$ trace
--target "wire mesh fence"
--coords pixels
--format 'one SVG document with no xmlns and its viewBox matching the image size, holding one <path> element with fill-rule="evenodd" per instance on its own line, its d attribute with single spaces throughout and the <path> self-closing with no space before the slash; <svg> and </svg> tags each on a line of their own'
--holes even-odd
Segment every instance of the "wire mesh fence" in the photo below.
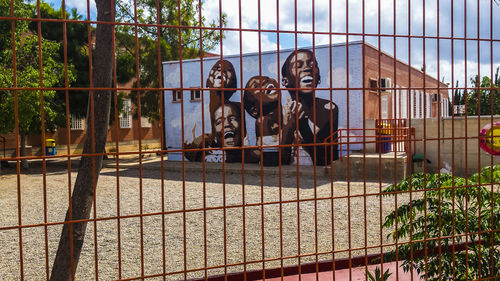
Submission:
<svg viewBox="0 0 500 281">
<path fill-rule="evenodd" d="M 497 280 L 500 276 L 500 195 L 500 102 L 499 3 L 492 1 L 411 0 L 345 1 L 284 0 L 269 1 L 189 0 L 167 1 L 42 1 L 0 0 L 0 110 L 0 130 L 3 149 L 0 160 L 0 278 L 7 280 L 260 280 L 264 279 L 371 280 L 377 275 L 384 280 Z"/>
</svg>

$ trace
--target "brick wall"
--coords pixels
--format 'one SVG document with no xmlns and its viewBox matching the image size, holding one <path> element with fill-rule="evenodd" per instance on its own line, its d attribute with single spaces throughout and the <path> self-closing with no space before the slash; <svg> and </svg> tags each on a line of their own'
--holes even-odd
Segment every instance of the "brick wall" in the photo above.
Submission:
<svg viewBox="0 0 500 281">
<path fill-rule="evenodd" d="M 386 77 L 392 79 L 392 87 L 399 86 L 403 88 L 411 87 L 411 89 L 419 90 L 423 91 L 425 87 L 426 94 L 432 94 L 437 93 L 438 81 L 434 78 L 428 75 L 424 75 L 423 71 L 413 68 L 409 68 L 407 64 L 395 59 L 384 52 L 381 52 L 371 45 L 365 44 L 364 51 L 364 87 L 370 87 L 370 78 L 375 79 Z M 367 119 L 375 119 L 380 118 L 379 96 L 376 91 L 365 90 L 365 115 Z M 392 98 L 392 93 L 388 93 L 388 112 L 389 118 L 400 118 L 400 116 L 395 116 L 395 105 Z M 448 98 L 448 92 L 446 84 L 439 82 L 440 92 L 442 98 Z M 438 116 L 438 102 L 433 102 L 431 108 L 432 117 Z M 411 105 L 413 107 L 413 99 Z M 379 68 L 380 61 L 380 70 Z"/>
</svg>

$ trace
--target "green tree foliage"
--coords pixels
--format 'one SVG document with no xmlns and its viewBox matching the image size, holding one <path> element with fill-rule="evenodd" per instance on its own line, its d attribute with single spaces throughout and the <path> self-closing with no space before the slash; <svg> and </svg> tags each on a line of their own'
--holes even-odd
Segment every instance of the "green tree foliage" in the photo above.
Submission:
<svg viewBox="0 0 500 281">
<path fill-rule="evenodd" d="M 465 105 L 467 99 L 467 115 L 471 116 L 480 115 L 496 115 L 500 114 L 500 77 L 499 72 L 500 68 L 497 68 L 494 79 L 492 79 L 487 76 L 482 77 L 482 80 L 477 77 L 471 78 L 473 88 L 464 95 L 465 91 L 455 90 L 454 95 L 454 105 Z M 458 80 L 457 82 L 457 88 L 458 86 Z"/>
<path fill-rule="evenodd" d="M 40 17 L 52 19 L 70 19 L 74 22 L 67 22 L 65 26 L 66 32 L 66 46 L 64 45 L 63 22 L 59 21 L 41 21 L 40 31 L 43 38 L 54 41 L 61 42 L 58 52 L 59 56 L 56 58 L 60 64 L 64 64 L 64 55 L 65 49 L 67 56 L 67 63 L 73 66 L 73 72 L 76 79 L 71 83 L 71 87 L 86 88 L 90 86 L 89 63 L 89 42 L 88 33 L 89 29 L 87 24 L 77 21 L 82 20 L 82 16 L 78 14 L 77 10 L 73 9 L 64 13 L 62 8 L 56 9 L 49 4 L 44 2 L 40 2 Z M 84 90 L 72 90 L 68 92 L 69 102 L 69 111 L 72 116 L 81 117 L 86 117 L 88 108 L 88 102 L 89 92 Z M 55 105 L 59 113 L 57 117 L 57 123 L 61 128 L 66 126 L 66 91 L 57 91 L 55 97 Z M 129 81 L 131 76 L 124 74 L 122 70 L 128 70 L 133 63 L 130 59 L 124 62 L 120 56 L 116 61 L 118 72 L 118 82 L 123 83 Z M 117 97 L 119 114 L 123 107 L 124 93 L 118 93 Z M 32 33 L 38 34 L 38 22 L 31 22 L 29 28 Z M 114 99 L 112 99 L 112 106 L 110 114 L 110 122 L 114 121 Z M 54 86 L 57 87 L 64 87 L 65 83 L 64 79 Z M 95 28 L 91 26 L 90 31 L 95 33 Z M 31 9 L 37 9 L 34 4 Z"/>
<path fill-rule="evenodd" d="M 177 0 L 158 0 L 158 14 L 157 12 L 157 0 L 137 0 L 137 18 L 134 14 L 134 7 L 129 2 L 121 1 L 117 3 L 117 21 L 132 23 L 136 21 L 140 24 L 137 28 L 133 25 L 121 25 L 117 27 L 116 40 L 117 76 L 120 83 L 137 76 L 137 68 L 139 72 L 139 87 L 160 88 L 158 69 L 162 61 L 175 60 L 179 58 L 181 54 L 183 59 L 187 59 L 202 56 L 205 50 L 211 50 L 219 42 L 223 35 L 218 29 L 203 29 L 200 36 L 200 29 L 191 27 L 203 27 L 207 26 L 205 17 L 199 17 L 198 12 L 200 8 L 197 0 L 180 0 L 180 7 Z M 161 91 L 144 91 L 140 93 L 141 105 L 141 115 L 153 120 L 160 120 L 160 97 Z M 226 26 L 226 15 L 222 15 L 222 22 L 209 22 L 208 27 L 216 28 Z M 132 91 L 131 96 L 132 101 L 137 105 L 138 91 Z M 172 28 L 167 25 L 179 25 L 192 28 Z M 139 64 L 138 68 L 136 64 L 136 56 Z"/>
<path fill-rule="evenodd" d="M 14 22 L 15 29 L 5 27 L 7 21 L 1 21 L 0 28 L 2 32 L 6 32 L 0 41 L 2 48 L 0 52 L 0 88 L 12 88 L 16 86 L 20 88 L 55 87 L 67 79 L 69 84 L 75 80 L 74 67 L 69 63 L 66 71 L 59 54 L 61 44 L 38 36 L 28 30 L 28 21 L 18 20 Z M 0 133 L 9 133 L 14 131 L 16 118 L 18 122 L 19 133 L 21 137 L 21 156 L 25 156 L 25 136 L 30 133 L 40 133 L 42 129 L 42 96 L 43 98 L 43 110 L 45 131 L 54 131 L 57 126 L 59 104 L 56 97 L 55 91 L 42 91 L 24 89 L 16 91 L 8 90 L 0 90 Z M 32 6 L 21 1 L 14 1 L 15 16 L 29 18 L 35 14 Z M 0 10 L 3 15 L 10 16 L 10 0 L 0 0 Z M 15 114 L 15 103 L 18 107 L 18 115 Z M 23 166 L 27 168 L 27 162 L 23 160 Z M 13 26 L 11 21 L 8 25 Z"/>
<path fill-rule="evenodd" d="M 25 31 L 29 23 L 26 21 L 16 21 L 0 20 L 0 50 L 11 49 L 12 47 L 12 23 L 14 23 L 15 35 L 16 39 L 19 40 L 22 34 L 22 33 L 18 31 Z M 9 17 L 11 16 L 23 18 L 30 18 L 33 14 L 33 10 L 31 6 L 26 4 L 21 0 L 13 0 L 12 3 L 13 9 L 11 9 L 11 0 L 0 0 L 0 16 L 5 17 Z"/>
<path fill-rule="evenodd" d="M 76 78 L 71 86 L 84 88 L 89 86 L 89 57 L 88 34 L 88 28 L 85 23 L 77 22 L 70 22 L 66 23 L 66 47 L 62 42 L 64 41 L 63 26 L 63 22 L 47 21 L 42 21 L 40 30 L 43 38 L 61 43 L 58 50 L 58 56 L 57 58 L 59 63 L 64 63 L 64 54 L 65 48 L 67 53 L 67 63 L 74 66 L 74 75 Z M 69 108 L 72 115 L 79 117 L 85 117 L 87 112 L 88 91 L 79 91 L 73 90 L 69 92 Z M 40 18 L 61 19 L 81 20 L 83 18 L 78 14 L 76 9 L 72 9 L 69 13 L 68 11 L 63 15 L 63 9 L 55 9 L 49 4 L 44 2 L 40 2 Z M 63 127 L 66 126 L 65 110 L 66 102 L 65 91 L 58 91 L 55 96 L 58 101 L 59 111 L 61 111 L 59 125 Z M 31 32 L 38 34 L 38 22 L 32 22 L 29 27 Z M 64 87 L 64 79 L 54 86 L 60 87 Z"/>
<path fill-rule="evenodd" d="M 37 133 L 41 132 L 41 107 L 40 95 L 43 94 L 44 104 L 45 128 L 52 131 L 56 129 L 56 116 L 57 116 L 55 96 L 55 91 L 45 91 L 21 90 L 17 91 L 19 116 L 17 117 L 19 124 L 19 131 L 24 134 L 29 133 Z M 16 75 L 18 87 L 32 88 L 40 86 L 38 37 L 34 35 L 27 35 L 21 40 L 16 41 Z M 58 84 L 61 80 L 64 81 L 64 65 L 56 61 L 57 53 L 60 43 L 42 39 L 42 81 L 44 87 L 52 87 Z M 14 131 L 15 116 L 14 113 L 14 91 L 0 91 L 0 98 L 0 132 L 6 133 Z M 9 88 L 14 86 L 14 70 L 12 66 L 13 56 L 13 50 L 11 48 L 2 50 L 2 60 L 0 70 L 0 87 Z M 73 82 L 74 78 L 71 65 L 68 71 L 68 80 Z"/>
<path fill-rule="evenodd" d="M 467 111 L 468 115 L 495 115 L 500 114 L 500 88 L 499 69 L 498 67 L 493 81 L 489 77 L 485 76 L 480 79 L 477 77 L 471 79 L 472 84 L 474 85 L 474 89 L 469 92 L 467 96 Z"/>
<path fill-rule="evenodd" d="M 409 271 L 412 266 L 422 276 L 427 273 L 427 280 L 473 280 L 490 277 L 500 276 L 500 233 L 496 230 L 500 229 L 500 164 L 492 167 L 486 167 L 469 178 L 453 177 L 448 174 L 417 174 L 385 189 L 386 196 L 393 196 L 398 192 L 412 191 L 416 194 L 425 194 L 407 204 L 402 205 L 385 217 L 384 227 L 393 231 L 387 237 L 401 241 L 408 240 L 411 242 L 399 245 L 398 252 L 400 259 L 404 259 L 403 264 L 404 271 Z M 456 245 L 468 241 L 467 249 L 452 251 L 452 244 Z M 395 257 L 396 252 L 392 251 L 387 258 Z M 435 249 L 441 246 L 441 253 Z M 411 249 L 414 254 L 410 260 Z M 427 258 L 423 253 L 427 249 Z"/>
</svg>

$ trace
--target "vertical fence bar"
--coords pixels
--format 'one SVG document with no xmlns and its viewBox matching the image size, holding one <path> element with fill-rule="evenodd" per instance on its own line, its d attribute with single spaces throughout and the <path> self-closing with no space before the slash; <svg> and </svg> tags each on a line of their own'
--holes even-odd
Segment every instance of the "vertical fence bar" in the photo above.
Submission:
<svg viewBox="0 0 500 281">
<path fill-rule="evenodd" d="M 162 279 L 166 281 L 166 269 L 167 271 L 166 262 L 166 242 L 165 235 L 166 231 L 165 222 L 165 167 L 164 165 L 165 161 L 164 152 L 166 148 L 165 131 L 165 103 L 164 94 L 167 90 L 162 90 L 163 86 L 162 68 L 161 37 L 161 29 L 166 27 L 161 25 L 160 16 L 161 11 L 160 8 L 160 0 L 156 0 L 156 42 L 158 66 L 158 78 L 160 109 L 160 145 L 161 149 L 160 154 L 160 167 L 161 189 L 161 218 L 162 228 L 161 226 L 162 234 Z M 203 53 L 202 36 L 202 29 L 200 29 L 200 53 Z M 199 20 L 201 26 L 201 0 L 198 1 L 199 8 Z M 206 267 L 206 232 L 204 232 L 205 244 L 205 269 Z M 206 213 L 204 210 L 204 231 L 206 228 Z M 205 184 L 203 187 L 203 195 L 205 200 Z M 205 170 L 203 165 L 203 178 L 205 175 Z M 203 102 L 204 95 L 202 91 L 201 97 Z M 203 84 L 201 84 L 200 90 L 203 90 Z M 204 141 L 203 143 L 203 149 L 205 146 Z M 204 112 L 202 110 L 202 117 Z M 205 201 L 204 202 L 204 209 L 205 207 Z M 205 271 L 205 277 L 206 275 L 206 269 Z"/>
<path fill-rule="evenodd" d="M 494 101 L 494 97 L 493 97 L 495 93 L 494 88 L 494 83 L 497 83 L 498 76 L 496 76 L 494 81 L 493 71 L 493 59 L 494 55 L 493 48 L 493 1 L 490 1 L 490 14 L 489 12 L 490 24 L 489 28 L 490 34 L 489 43 L 490 55 L 490 75 L 491 79 L 490 88 L 490 102 L 491 106 L 490 108 L 491 112 L 490 117 L 490 123 L 493 124 L 494 106 L 493 108 Z M 494 218 L 494 204 L 491 204 L 490 215 L 491 218 L 490 223 L 491 227 L 490 232 L 490 239 L 491 247 L 490 251 L 491 267 L 491 272 L 493 275 L 495 271 L 494 256 Z M 491 202 L 494 202 L 494 189 L 493 168 L 490 173 L 491 181 L 491 185 L 490 189 L 491 195 Z M 493 167 L 493 154 L 490 154 L 490 166 Z M 500 94 L 496 89 L 496 95 Z"/>
<path fill-rule="evenodd" d="M 335 281 L 336 280 L 335 275 L 336 266 L 335 261 L 335 223 L 334 192 L 334 179 L 333 181 L 334 172 L 333 163 L 331 163 L 329 172 L 330 186 L 330 205 L 331 219 L 330 217 L 331 225 L 331 234 L 332 270 L 332 280 Z M 329 63 L 330 67 L 333 63 L 332 52 L 333 20 L 332 22 L 333 14 L 332 0 L 329 3 Z M 329 101 L 333 103 L 333 74 L 331 71 L 329 77 L 330 82 L 329 97 Z M 333 116 L 330 115 L 330 135 L 334 134 L 333 129 Z M 330 149 L 330 156 L 333 160 L 333 149 Z M 363 19 L 363 31 L 364 29 L 364 17 Z M 342 159 L 342 155 L 339 155 L 339 158 Z M 363 16 L 364 14 L 364 7 L 363 9 Z M 364 5 L 364 0 L 363 1 L 363 7 Z M 364 100 L 363 105 L 364 107 Z M 363 48 L 364 51 L 364 45 Z"/>
<path fill-rule="evenodd" d="M 458 91 L 458 79 L 455 88 L 454 90 L 453 86 L 455 82 L 455 57 L 454 48 L 455 44 L 454 33 L 454 1 L 450 1 L 450 24 L 451 50 L 451 78 L 452 92 Z M 451 167 L 451 175 L 453 179 L 456 173 L 455 168 L 455 111 L 452 115 L 451 130 Z M 452 253 L 452 276 L 455 280 L 455 266 L 456 268 L 455 249 L 456 240 L 455 231 L 455 220 L 453 220 L 451 233 L 452 239 L 451 245 Z M 455 217 L 455 180 L 452 183 L 452 196 L 451 200 L 452 206 L 452 217 Z M 455 95 L 453 95 L 452 104 L 452 108 L 454 108 L 455 102 Z"/>
<path fill-rule="evenodd" d="M 288 157 L 288 155 L 284 156 L 282 152 L 283 152 L 283 148 L 281 145 L 278 149 L 278 164 L 279 206 L 279 224 L 280 228 L 279 232 L 280 254 L 280 276 L 283 280 L 284 274 L 284 257 L 283 234 L 283 199 L 282 162 L 283 164 L 282 157 Z M 276 0 L 276 25 L 277 47 L 277 56 L 276 61 L 277 63 L 276 68 L 277 77 L 280 77 L 281 74 L 280 69 L 280 30 L 280 7 L 279 0 Z M 282 114 L 278 114 L 278 126 L 279 132 L 283 130 L 282 123 L 283 121 Z M 278 95 L 278 112 L 282 113 L 282 95 Z M 278 144 L 282 145 L 283 139 L 281 134 L 280 134 L 278 136 Z M 279 85 L 278 88 L 281 93 L 281 85 Z"/>
<path fill-rule="evenodd" d="M 204 277 L 206 281 L 208 277 L 208 273 L 207 266 L 208 268 L 207 237 L 207 205 L 206 172 L 206 167 L 205 163 L 206 151 L 203 149 L 202 152 L 202 173 L 203 183 L 202 187 L 203 191 L 203 236 L 204 234 L 203 243 L 204 267 Z M 202 135 L 205 136 L 205 91 L 202 89 L 207 85 L 204 85 L 203 78 L 203 64 L 205 57 L 203 43 L 203 39 L 202 18 L 202 4 L 201 0 L 198 0 L 198 8 L 199 33 L 200 55 L 200 78 L 201 84 L 200 91 L 202 92 L 201 97 L 201 102 L 202 104 L 201 109 L 202 131 Z M 204 148 L 206 148 L 207 144 L 205 138 L 203 136 L 202 141 L 202 148 Z M 164 254 L 164 275 L 165 273 L 165 251 L 163 248 Z M 164 278 L 165 281 L 165 275 Z"/>
<path fill-rule="evenodd" d="M 477 28 L 476 30 L 477 36 L 476 40 L 477 52 L 477 66 L 476 87 L 478 101 L 477 102 L 477 132 L 479 133 L 481 129 L 481 92 L 484 91 L 482 83 L 481 72 L 481 54 L 480 47 L 481 49 L 480 40 L 480 4 L 479 0 L 476 0 L 476 10 L 477 8 L 476 19 Z M 477 190 L 478 198 L 477 197 L 478 204 L 478 208 L 477 212 L 478 217 L 477 222 L 478 226 L 477 232 L 481 234 L 481 196 L 479 195 L 483 187 L 483 182 L 480 178 L 476 186 L 472 187 Z M 480 145 L 477 145 L 477 173 L 481 173 L 481 160 Z M 477 254 L 476 260 L 478 261 L 478 271 L 480 272 L 479 276 L 481 276 L 482 268 L 481 258 L 483 249 L 481 247 Z M 480 237 L 482 235 L 477 235 Z"/>
<path fill-rule="evenodd" d="M 121 219 L 120 196 L 120 158 L 119 133 L 120 121 L 118 111 L 118 93 L 116 89 L 113 93 L 113 98 L 115 106 L 113 111 L 114 115 L 114 127 L 115 147 L 114 145 L 115 153 L 115 161 L 116 193 L 117 203 L 116 201 L 117 218 L 116 222 L 117 232 L 117 248 L 118 278 L 121 279 L 122 277 L 122 253 L 121 230 Z M 117 77 L 117 70 L 115 66 L 113 72 L 113 80 L 116 85 Z M 114 49 L 116 49 L 116 38 L 113 31 L 112 44 Z M 113 51 L 114 57 L 114 65 L 116 65 L 116 55 Z M 90 54 L 89 59 L 90 63 L 92 62 Z M 87 17 L 90 19 L 90 12 Z M 92 81 L 92 75 L 89 80 Z M 90 37 L 89 38 L 89 44 L 90 42 Z M 92 70 L 89 71 L 92 73 Z M 92 91 L 91 94 L 92 97 Z"/>
<path fill-rule="evenodd" d="M 138 134 L 138 147 L 139 181 L 139 207 L 140 237 L 140 258 L 141 276 L 145 276 L 144 251 L 144 221 L 142 216 L 144 212 L 143 205 L 143 193 L 142 160 L 142 138 L 141 117 L 142 119 L 141 110 L 141 80 L 140 69 L 139 52 L 140 46 L 138 40 L 138 18 L 137 1 L 135 0 L 133 1 L 134 17 L 134 38 L 135 50 L 134 57 L 135 55 L 136 72 L 136 76 L 135 76 L 137 88 L 137 102 Z M 179 25 L 181 24 L 180 15 L 180 10 L 178 11 L 179 15 Z M 181 31 L 178 33 L 181 34 Z"/>
<path fill-rule="evenodd" d="M 181 124 L 182 160 L 182 216 L 183 250 L 183 273 L 184 279 L 187 279 L 187 249 L 186 232 L 187 234 L 186 225 L 186 168 L 184 149 L 185 132 L 184 131 L 185 126 L 184 111 L 184 86 L 183 79 L 184 75 L 183 70 L 183 51 L 182 40 L 181 11 L 181 1 L 177 0 L 177 24 L 176 28 L 178 33 L 178 37 L 179 59 L 179 70 L 181 98 Z"/>
<path fill-rule="evenodd" d="M 14 128 L 16 141 L 16 170 L 17 178 L 16 176 L 17 190 L 17 207 L 18 225 L 21 226 L 22 224 L 21 187 L 21 178 L 20 147 L 21 141 L 20 143 L 19 117 L 19 99 L 17 87 L 18 87 L 17 80 L 16 48 L 16 40 L 15 21 L 11 20 L 11 27 L 12 53 L 13 77 L 12 82 L 14 89 L 13 93 L 14 97 L 14 106 L 15 124 Z M 20 275 L 21 279 L 24 279 L 24 267 L 23 244 L 23 239 L 22 228 L 18 228 L 19 246 L 19 265 Z M 10 1 L 10 16 L 14 19 L 14 1 Z M 24 140 L 24 136 L 22 139 Z"/>
<path fill-rule="evenodd" d="M 40 100 L 41 122 L 41 145 L 42 149 L 41 153 L 43 158 L 42 159 L 42 169 L 43 191 L 43 204 L 44 212 L 43 210 L 44 221 L 45 225 L 48 221 L 47 210 L 47 180 L 46 176 L 47 172 L 46 165 L 46 158 L 43 156 L 46 156 L 45 147 L 46 146 L 45 139 L 45 121 L 44 98 L 44 91 L 40 89 Z M 38 59 L 39 69 L 38 67 L 39 75 L 39 87 L 43 89 L 43 61 L 42 57 L 41 22 L 40 1 L 37 1 L 36 4 L 37 27 L 38 37 Z M 49 280 L 49 261 L 48 238 L 48 229 L 46 224 L 44 227 L 45 261 L 45 269 L 46 279 Z"/>
<path fill-rule="evenodd" d="M 246 220 L 246 199 L 245 166 L 245 154 L 242 150 L 242 174 L 241 172 L 242 180 L 242 229 L 243 251 L 243 277 L 244 281 L 248 280 L 247 279 L 247 248 L 246 244 L 247 234 L 246 229 L 247 225 Z M 238 0 L 238 24 L 239 46 L 239 50 L 240 74 L 240 82 L 241 88 L 243 88 L 243 59 L 242 55 L 243 51 L 243 46 L 242 23 L 242 0 Z M 243 105 L 243 89 L 240 89 L 240 100 L 241 104 Z M 242 105 L 241 110 L 243 111 L 243 107 Z M 243 139 L 244 134 L 242 134 Z"/>
<path fill-rule="evenodd" d="M 424 159 L 423 164 L 424 182 L 425 186 L 424 191 L 424 251 L 424 276 L 425 280 L 428 280 L 428 242 L 427 207 L 428 202 L 427 197 L 427 191 L 428 193 L 427 184 L 427 164 L 425 160 L 427 157 L 427 123 L 425 118 L 423 121 L 423 151 Z M 426 65 L 426 4 L 425 6 L 426 1 L 422 1 L 422 15 L 423 19 L 422 32 L 423 37 L 422 41 L 423 51 L 423 72 L 423 90 L 425 93 L 427 89 L 426 80 L 426 72 L 427 74 Z M 440 98 L 438 93 L 438 95 L 438 101 Z M 437 116 L 439 119 L 439 112 Z"/>
<path fill-rule="evenodd" d="M 367 180 L 366 171 L 367 173 L 366 161 L 367 157 L 366 152 L 367 145 L 366 126 L 366 99 L 365 95 L 367 91 L 366 87 L 370 87 L 370 85 L 366 85 L 365 81 L 367 77 L 366 63 L 366 48 L 365 44 L 366 40 L 366 28 L 365 26 L 366 22 L 365 17 L 366 1 L 362 0 L 362 69 L 363 69 L 361 78 L 362 80 L 362 91 L 363 95 L 362 107 L 363 113 L 362 130 L 363 164 L 362 170 L 363 188 L 363 214 L 364 238 L 364 253 L 365 257 L 364 262 L 364 268 L 366 272 L 368 269 L 368 248 L 367 250 L 368 242 L 368 235 L 367 202 L 367 185 L 366 178 Z M 334 80 L 330 76 L 330 81 Z M 335 275 L 334 271 L 331 275 Z M 333 179 L 331 179 L 332 183 L 333 186 Z"/>
<path fill-rule="evenodd" d="M 465 122 L 464 126 L 465 132 L 464 136 L 465 164 L 465 177 L 466 185 L 465 190 L 466 194 L 465 207 L 466 212 L 465 217 L 466 226 L 465 227 L 465 231 L 466 235 L 469 232 L 468 221 L 468 208 L 469 210 L 468 201 L 469 184 L 468 165 L 468 103 L 468 74 L 467 76 L 468 71 L 467 67 L 468 65 L 467 52 L 468 48 L 467 21 L 467 2 L 464 0 L 463 6 L 464 12 L 464 83 L 465 105 Z M 465 252 L 465 267 L 468 271 L 469 265 L 469 251 L 468 247 L 469 241 L 469 235 L 464 236 L 466 241 Z M 466 276 L 466 281 L 468 280 L 468 276 Z"/>
</svg>

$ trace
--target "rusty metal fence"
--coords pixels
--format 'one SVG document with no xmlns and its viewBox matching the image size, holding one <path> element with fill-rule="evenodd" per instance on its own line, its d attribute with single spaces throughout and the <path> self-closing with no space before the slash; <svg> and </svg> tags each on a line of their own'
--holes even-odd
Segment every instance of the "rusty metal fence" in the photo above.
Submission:
<svg viewBox="0 0 500 281">
<path fill-rule="evenodd" d="M 0 52 L 0 132 L 4 150 L 0 163 L 0 280 L 323 280 L 496 280 L 500 278 L 500 78 L 498 74 L 500 63 L 499 3 L 495 1 L 396 0 L 360 1 L 231 1 L 191 0 L 50 2 L 13 0 L 0 0 Z"/>
</svg>

